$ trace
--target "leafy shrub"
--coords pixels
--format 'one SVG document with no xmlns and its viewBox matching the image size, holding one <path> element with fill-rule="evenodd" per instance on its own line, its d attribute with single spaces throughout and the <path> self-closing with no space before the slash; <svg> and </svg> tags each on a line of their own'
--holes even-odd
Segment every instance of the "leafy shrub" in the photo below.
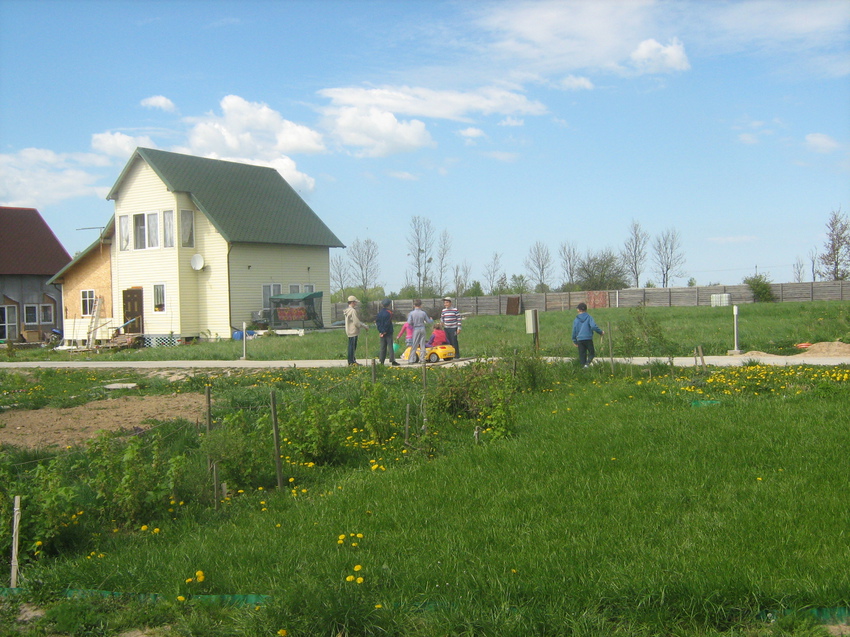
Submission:
<svg viewBox="0 0 850 637">
<path fill-rule="evenodd" d="M 756 274 L 744 278 L 743 283 L 749 287 L 753 295 L 755 302 L 775 302 L 776 298 L 772 290 L 770 278 L 765 274 Z"/>
<path fill-rule="evenodd" d="M 659 322 L 654 318 L 647 314 L 646 309 L 642 304 L 637 307 L 629 309 L 627 320 L 617 324 L 617 338 L 615 342 L 624 355 L 629 358 L 636 356 L 670 356 L 673 352 L 673 346 L 667 338 Z"/>
</svg>

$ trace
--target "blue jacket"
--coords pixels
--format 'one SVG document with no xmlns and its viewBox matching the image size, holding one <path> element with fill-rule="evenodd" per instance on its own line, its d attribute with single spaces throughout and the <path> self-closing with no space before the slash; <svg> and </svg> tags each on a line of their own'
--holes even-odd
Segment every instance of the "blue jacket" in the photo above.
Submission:
<svg viewBox="0 0 850 637">
<path fill-rule="evenodd" d="M 592 317 L 586 313 L 579 313 L 574 320 L 572 332 L 572 341 L 576 343 L 580 341 L 593 339 L 593 331 L 601 335 L 603 332 L 597 325 Z"/>
<path fill-rule="evenodd" d="M 378 313 L 375 320 L 377 332 L 381 334 L 389 333 L 393 332 L 394 328 L 392 320 L 392 313 L 386 308 L 381 308 Z"/>
</svg>

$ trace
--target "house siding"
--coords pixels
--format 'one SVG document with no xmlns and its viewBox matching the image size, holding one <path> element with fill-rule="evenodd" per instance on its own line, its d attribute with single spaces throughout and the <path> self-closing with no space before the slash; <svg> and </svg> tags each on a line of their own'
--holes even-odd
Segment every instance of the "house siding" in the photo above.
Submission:
<svg viewBox="0 0 850 637">
<path fill-rule="evenodd" d="M 252 313 L 262 308 L 262 285 L 281 283 L 283 293 L 288 293 L 290 284 L 298 284 L 302 293 L 304 284 L 313 284 L 316 292 L 323 291 L 322 314 L 323 322 L 328 327 L 331 322 L 329 248 L 321 246 L 287 246 L 260 244 L 234 244 L 230 255 L 231 323 L 241 329 L 242 322 L 251 323 Z"/>
<path fill-rule="evenodd" d="M 119 325 L 123 322 L 123 291 L 130 288 L 141 288 L 143 292 L 143 327 L 146 334 L 181 334 L 180 304 L 175 302 L 179 296 L 180 287 L 176 266 L 178 257 L 179 231 L 175 248 L 162 248 L 162 211 L 176 209 L 175 195 L 169 192 L 155 173 L 146 163 L 139 161 L 134 164 L 115 202 L 115 238 L 112 251 L 112 283 L 113 315 Z M 132 216 L 137 213 L 159 212 L 159 247 L 134 250 L 131 235 L 129 250 L 121 251 L 120 218 L 125 215 L 130 216 L 130 226 L 132 231 Z M 166 308 L 164 312 L 154 312 L 154 297 L 153 288 L 154 284 L 164 284 L 166 288 Z"/>
<path fill-rule="evenodd" d="M 228 310 L 228 244 L 205 215 L 194 207 L 189 196 L 184 193 L 177 193 L 178 210 L 194 210 L 194 223 L 195 243 L 194 247 L 181 248 L 178 266 L 178 275 L 181 283 L 179 303 L 183 313 L 182 332 L 183 336 L 202 336 L 212 338 L 229 338 L 231 334 L 231 326 Z M 191 268 L 191 259 L 196 254 L 200 254 L 204 259 L 204 268 L 197 271 Z"/>
<path fill-rule="evenodd" d="M 93 290 L 96 297 L 103 297 L 100 321 L 94 337 L 101 340 L 108 339 L 117 325 L 114 316 L 111 276 L 111 260 L 110 245 L 104 244 L 82 257 L 71 269 L 62 276 L 62 295 L 65 324 L 64 337 L 69 340 L 83 340 L 88 338 L 87 334 L 91 323 L 90 317 L 82 317 L 81 290 Z"/>
</svg>

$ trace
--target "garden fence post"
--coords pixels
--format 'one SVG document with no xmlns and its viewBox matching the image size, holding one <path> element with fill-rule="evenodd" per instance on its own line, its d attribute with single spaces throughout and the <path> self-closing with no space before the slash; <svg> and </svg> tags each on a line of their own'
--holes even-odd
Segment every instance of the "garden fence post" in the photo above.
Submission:
<svg viewBox="0 0 850 637">
<path fill-rule="evenodd" d="M 213 497 L 214 509 L 218 510 L 218 477 L 217 466 L 210 456 L 208 456 L 208 465 L 209 469 L 212 473 Z M 206 413 L 206 425 L 207 435 L 211 432 L 212 425 L 211 412 L 211 390 L 209 386 L 205 386 Z"/>
<path fill-rule="evenodd" d="M 21 496 L 17 495 L 14 499 L 13 521 L 12 542 L 11 571 L 11 579 L 10 584 L 11 588 L 17 588 L 18 566 L 19 534 L 21 514 Z"/>
<path fill-rule="evenodd" d="M 279 428 L 277 414 L 276 393 L 273 389 L 270 394 L 271 413 L 272 419 L 274 447 L 274 455 L 277 479 L 277 484 L 278 490 L 283 490 L 283 476 L 281 456 Z"/>
<path fill-rule="evenodd" d="M 371 358 L 371 375 L 372 383 L 375 384 L 376 382 L 376 360 L 373 356 L 373 358 Z"/>
</svg>

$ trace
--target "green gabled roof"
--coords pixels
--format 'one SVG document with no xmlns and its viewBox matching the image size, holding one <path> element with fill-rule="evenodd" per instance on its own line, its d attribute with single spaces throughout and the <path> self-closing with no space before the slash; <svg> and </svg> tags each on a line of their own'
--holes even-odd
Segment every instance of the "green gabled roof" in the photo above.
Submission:
<svg viewBox="0 0 850 637">
<path fill-rule="evenodd" d="M 334 234 L 277 171 L 271 168 L 137 147 L 106 199 L 116 199 L 123 181 L 134 162 L 140 158 L 152 168 L 170 191 L 188 193 L 195 204 L 209 219 L 226 240 L 232 243 L 258 243 L 314 246 L 345 247 Z"/>
</svg>

